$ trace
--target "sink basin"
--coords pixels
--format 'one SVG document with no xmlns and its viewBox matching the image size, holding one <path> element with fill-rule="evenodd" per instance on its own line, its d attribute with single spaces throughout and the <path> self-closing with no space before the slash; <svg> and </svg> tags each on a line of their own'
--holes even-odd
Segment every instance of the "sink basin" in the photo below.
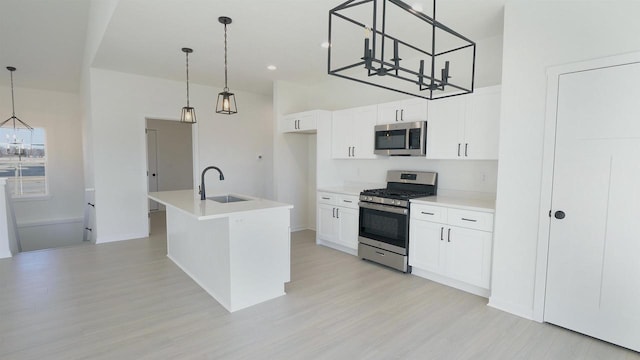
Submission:
<svg viewBox="0 0 640 360">
<path fill-rule="evenodd" d="M 207 199 L 212 200 L 219 203 L 228 203 L 246 201 L 249 199 L 240 198 L 235 196 L 229 195 L 223 195 L 221 196 L 217 196 L 207 197 Z"/>
</svg>

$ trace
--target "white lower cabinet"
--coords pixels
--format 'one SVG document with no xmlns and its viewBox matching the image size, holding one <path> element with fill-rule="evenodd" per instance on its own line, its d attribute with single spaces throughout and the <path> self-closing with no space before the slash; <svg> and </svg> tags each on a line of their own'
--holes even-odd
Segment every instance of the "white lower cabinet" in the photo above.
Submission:
<svg viewBox="0 0 640 360">
<path fill-rule="evenodd" d="M 359 217 L 358 197 L 353 195 L 349 195 L 320 192 L 318 194 L 317 229 L 317 243 L 328 246 L 353 254 L 357 253 Z"/>
<path fill-rule="evenodd" d="M 493 219 L 493 214 L 489 212 L 474 211 L 449 208 L 442 206 L 411 204 L 410 234 L 409 247 L 409 263 L 413 268 L 413 274 L 483 296 L 489 296 L 490 280 Z"/>
</svg>

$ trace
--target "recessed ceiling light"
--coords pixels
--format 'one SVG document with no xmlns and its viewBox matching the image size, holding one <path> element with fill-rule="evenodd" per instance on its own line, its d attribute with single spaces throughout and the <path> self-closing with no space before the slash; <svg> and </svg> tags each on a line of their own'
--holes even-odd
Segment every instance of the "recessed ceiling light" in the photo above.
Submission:
<svg viewBox="0 0 640 360">
<path fill-rule="evenodd" d="M 412 9 L 418 12 L 422 12 L 423 11 L 423 7 L 422 4 L 418 3 L 416 3 L 412 5 Z"/>
<path fill-rule="evenodd" d="M 325 48 L 329 48 L 330 45 L 329 42 L 323 42 L 321 45 L 321 47 Z"/>
<path fill-rule="evenodd" d="M 266 69 L 273 71 L 277 69 L 278 68 L 274 65 L 270 65 L 266 67 L 268 68 Z"/>
</svg>

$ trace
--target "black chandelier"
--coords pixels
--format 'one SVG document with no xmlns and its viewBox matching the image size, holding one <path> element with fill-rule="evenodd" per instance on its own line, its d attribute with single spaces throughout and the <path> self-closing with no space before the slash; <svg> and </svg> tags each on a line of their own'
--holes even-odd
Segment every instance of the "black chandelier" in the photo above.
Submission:
<svg viewBox="0 0 640 360">
<path fill-rule="evenodd" d="M 196 118 L 195 109 L 190 106 L 189 99 L 189 62 L 188 60 L 189 54 L 194 51 L 190 48 L 182 48 L 181 50 L 185 53 L 186 57 L 186 89 L 187 101 L 186 106 L 182 108 L 180 122 L 185 123 L 192 124 L 196 123 Z"/>
<path fill-rule="evenodd" d="M 16 68 L 11 66 L 6 66 L 7 70 L 10 72 L 11 84 L 11 88 L 12 110 L 12 116 L 6 120 L 0 123 L 0 128 L 6 124 L 10 121 L 12 121 L 14 132 L 16 129 L 16 121 L 28 130 L 33 131 L 33 127 L 30 126 L 15 115 L 14 89 L 13 78 L 13 72 L 16 71 Z"/>
<path fill-rule="evenodd" d="M 237 113 L 237 108 L 236 104 L 235 95 L 229 91 L 227 83 L 227 77 L 228 72 L 227 65 L 227 25 L 231 23 L 233 19 L 223 16 L 218 18 L 219 22 L 224 25 L 224 45 L 225 79 L 225 85 L 223 90 L 218 96 L 216 107 L 216 112 L 222 114 L 231 115 Z"/>
<path fill-rule="evenodd" d="M 441 98 L 472 93 L 474 88 L 475 62 L 475 43 L 436 20 L 436 0 L 433 0 L 432 14 L 428 15 L 399 0 L 349 0 L 329 11 L 329 33 L 328 74 L 398 92 L 431 100 Z"/>
</svg>

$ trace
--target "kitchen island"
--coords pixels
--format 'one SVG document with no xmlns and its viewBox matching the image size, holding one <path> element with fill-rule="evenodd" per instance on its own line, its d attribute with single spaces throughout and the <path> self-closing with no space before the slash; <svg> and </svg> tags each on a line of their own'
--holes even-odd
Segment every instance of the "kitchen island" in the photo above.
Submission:
<svg viewBox="0 0 640 360">
<path fill-rule="evenodd" d="M 285 294 L 284 284 L 290 281 L 290 213 L 291 205 L 243 195 L 221 196 L 213 196 L 201 201 L 195 190 L 180 190 L 149 193 L 148 198 L 166 206 L 167 238 L 167 256 L 226 309 L 231 312 L 245 308 Z"/>
</svg>

